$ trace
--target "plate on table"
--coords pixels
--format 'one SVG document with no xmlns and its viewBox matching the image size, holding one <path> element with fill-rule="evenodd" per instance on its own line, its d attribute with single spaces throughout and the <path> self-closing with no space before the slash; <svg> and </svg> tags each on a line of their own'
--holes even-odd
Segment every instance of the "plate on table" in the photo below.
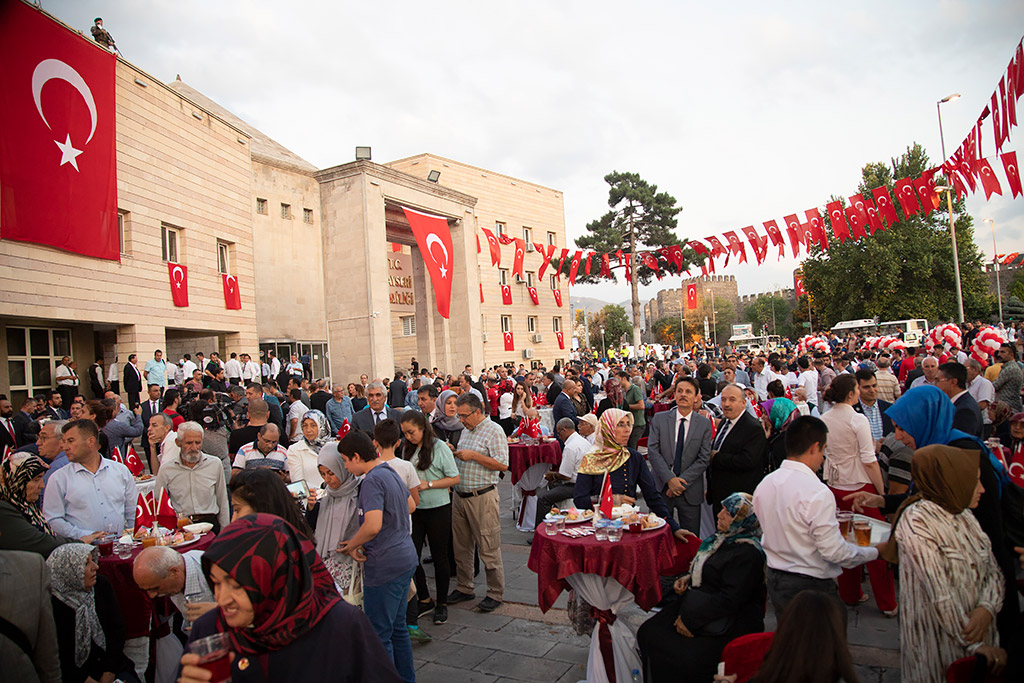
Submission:
<svg viewBox="0 0 1024 683">
<path fill-rule="evenodd" d="M 168 546 L 177 549 L 184 547 L 189 546 L 198 542 L 202 537 L 202 535 L 196 535 L 190 540 L 184 540 L 178 543 Z"/>
<path fill-rule="evenodd" d="M 891 525 L 883 521 L 879 520 L 860 514 L 854 513 L 853 518 L 854 522 L 861 521 L 866 521 L 871 524 L 871 545 L 876 545 L 888 541 L 891 534 Z M 846 539 L 850 542 L 856 544 L 855 538 L 851 529 L 850 538 Z"/>
<path fill-rule="evenodd" d="M 144 474 L 134 478 L 136 482 L 140 483 L 152 480 L 154 478 L 152 474 Z"/>
<path fill-rule="evenodd" d="M 661 518 L 654 515 L 650 515 L 650 516 L 644 519 L 651 520 L 657 520 L 656 524 L 652 526 L 646 526 L 641 529 L 643 532 L 656 530 L 666 526 L 667 522 L 666 520 Z M 647 522 L 650 524 L 650 521 Z"/>
<path fill-rule="evenodd" d="M 591 521 L 595 513 L 591 510 L 586 510 L 577 512 L 577 519 L 569 519 L 570 510 L 559 510 L 560 515 L 565 516 L 565 524 L 570 525 L 575 524 L 579 524 Z M 552 516 L 550 512 L 545 517 L 543 521 L 548 522 L 552 521 Z"/>
</svg>

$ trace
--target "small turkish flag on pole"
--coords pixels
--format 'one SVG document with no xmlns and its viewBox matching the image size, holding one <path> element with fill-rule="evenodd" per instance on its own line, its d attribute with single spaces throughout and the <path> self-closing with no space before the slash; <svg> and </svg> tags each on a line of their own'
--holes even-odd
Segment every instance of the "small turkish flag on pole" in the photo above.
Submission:
<svg viewBox="0 0 1024 683">
<path fill-rule="evenodd" d="M 511 331 L 507 332 L 504 332 L 503 336 L 504 338 L 504 351 L 510 352 L 515 350 L 514 346 L 514 342 L 513 335 Z"/>
<path fill-rule="evenodd" d="M 241 309 L 240 293 L 238 287 L 238 282 L 235 276 L 226 274 L 222 274 L 222 279 L 225 302 L 226 309 L 231 310 L 236 310 Z"/>
<path fill-rule="evenodd" d="M 558 342 L 559 349 L 564 350 L 565 346 L 564 345 L 564 338 L 563 333 L 560 331 L 556 333 L 556 338 Z"/>
<path fill-rule="evenodd" d="M 176 307 L 189 307 L 188 293 L 187 267 L 183 265 L 175 263 L 167 263 L 170 281 L 170 286 L 173 302 Z"/>
<path fill-rule="evenodd" d="M 120 452 L 120 448 L 114 447 L 111 450 L 111 457 L 110 459 L 114 461 L 119 463 L 124 464 L 124 460 Z"/>
<path fill-rule="evenodd" d="M 612 519 L 612 511 L 614 506 L 612 488 L 608 472 L 606 471 L 604 476 L 601 493 L 599 510 L 602 517 L 608 519 Z"/>
<path fill-rule="evenodd" d="M 530 298 L 534 305 L 539 305 L 539 297 L 537 289 L 534 287 L 528 287 L 528 293 Z"/>
<path fill-rule="evenodd" d="M 488 243 L 492 266 L 500 266 L 501 260 L 501 250 L 497 239 L 491 231 L 485 228 L 481 228 L 488 242 Z"/>
<path fill-rule="evenodd" d="M 553 293 L 555 301 L 558 307 L 562 307 L 562 297 L 560 289 L 554 289 Z"/>
<path fill-rule="evenodd" d="M 125 457 L 124 463 L 135 477 L 142 474 L 145 468 L 133 446 L 129 445 Z"/>
<path fill-rule="evenodd" d="M 447 219 L 442 217 L 423 213 L 404 207 L 402 207 L 411 228 L 431 279 L 435 293 L 437 311 L 445 319 L 449 319 L 453 271 L 453 259 L 454 251 Z"/>
<path fill-rule="evenodd" d="M 147 528 L 152 527 L 156 520 L 152 498 L 152 492 L 138 495 L 134 530 L 138 531 L 143 528 Z"/>
<path fill-rule="evenodd" d="M 891 200 L 887 186 L 882 186 L 872 190 L 872 194 L 877 205 L 878 214 L 882 221 L 884 226 L 888 227 L 894 225 L 899 222 L 896 212 Z"/>
<path fill-rule="evenodd" d="M 157 522 L 163 527 L 169 529 L 176 529 L 178 516 L 171 503 L 166 489 L 161 489 L 159 501 L 156 511 Z"/>
<path fill-rule="evenodd" d="M 502 285 L 501 287 L 502 301 L 504 305 L 512 305 L 512 298 L 511 287 L 508 285 Z"/>
<path fill-rule="evenodd" d="M 687 284 L 687 307 L 689 310 L 693 310 L 697 308 L 698 300 L 697 284 Z"/>
</svg>

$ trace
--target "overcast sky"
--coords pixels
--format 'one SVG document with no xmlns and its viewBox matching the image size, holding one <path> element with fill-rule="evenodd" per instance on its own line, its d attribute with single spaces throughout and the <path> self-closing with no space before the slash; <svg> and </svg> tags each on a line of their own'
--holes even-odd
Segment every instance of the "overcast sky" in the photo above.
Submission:
<svg viewBox="0 0 1024 683">
<path fill-rule="evenodd" d="M 831 194 L 853 195 L 866 161 L 888 161 L 916 141 L 936 160 L 941 156 L 935 101 L 956 91 L 964 97 L 942 107 L 947 152 L 957 147 L 983 109 L 1024 32 L 1024 3 L 1013 1 L 719 3 L 564 1 L 496 3 L 478 2 L 327 2 L 43 0 L 43 8 L 86 33 L 95 16 L 101 16 L 125 57 L 160 80 L 182 79 L 320 168 L 351 161 L 355 145 L 370 145 L 379 163 L 427 151 L 563 190 L 568 237 L 574 238 L 607 209 L 606 172 L 632 170 L 674 196 L 682 208 L 677 235 L 698 238 L 761 222 L 826 204 Z M 992 229 L 980 219 L 995 219 L 999 252 L 1024 251 L 1024 198 L 1012 200 L 1004 183 L 1004 197 L 986 203 L 982 192 L 967 201 L 984 257 L 992 257 Z M 741 294 L 792 284 L 793 258 L 776 263 L 772 255 L 763 267 L 731 265 L 724 273 L 736 275 Z M 573 294 L 620 302 L 630 296 L 624 283 L 575 287 Z M 1006 148 L 1024 154 L 1024 123 Z M 640 291 L 645 300 L 662 287 L 656 283 Z M 987 129 L 983 150 L 990 155 L 994 147 Z"/>
</svg>

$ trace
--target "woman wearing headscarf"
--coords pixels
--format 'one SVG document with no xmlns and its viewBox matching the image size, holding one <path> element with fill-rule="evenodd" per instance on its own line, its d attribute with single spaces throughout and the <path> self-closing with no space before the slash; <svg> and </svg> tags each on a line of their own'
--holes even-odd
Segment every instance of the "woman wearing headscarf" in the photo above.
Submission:
<svg viewBox="0 0 1024 683">
<path fill-rule="evenodd" d="M 306 514 L 306 519 L 315 532 L 316 549 L 339 589 L 343 591 L 349 589 L 354 571 L 354 560 L 344 553 L 337 552 L 337 546 L 343 540 L 351 537 L 359 527 L 357 508 L 358 480 L 350 474 L 344 466 L 337 448 L 338 441 L 331 441 L 321 448 L 318 458 L 319 473 L 325 484 L 325 492 Z"/>
<path fill-rule="evenodd" d="M 69 543 L 54 549 L 47 560 L 50 576 L 53 612 L 57 635 L 63 681 L 71 683 L 120 679 L 124 681 L 139 681 L 133 670 L 135 665 L 124 655 L 125 628 L 121 611 L 112 587 L 106 578 L 98 575 L 98 548 L 82 543 Z"/>
<path fill-rule="evenodd" d="M 287 467 L 289 471 L 291 482 L 306 481 L 307 486 L 311 489 L 318 489 L 322 487 L 323 481 L 318 469 L 318 457 L 321 449 L 332 437 L 333 433 L 329 421 L 323 412 L 313 409 L 304 413 L 300 423 L 302 438 L 289 446 L 287 453 Z"/>
<path fill-rule="evenodd" d="M 688 573 L 675 582 L 676 597 L 640 627 L 637 638 L 644 663 L 646 681 L 656 683 L 663 681 L 708 681 L 713 677 L 724 646 L 738 636 L 764 631 L 765 557 L 760 544 L 761 530 L 753 510 L 752 496 L 746 493 L 734 493 L 724 499 L 717 520 L 717 532 L 702 542 Z"/>
<path fill-rule="evenodd" d="M 636 490 L 639 486 L 651 511 L 666 520 L 675 532 L 679 527 L 658 490 L 648 465 L 639 451 L 627 447 L 633 424 L 632 413 L 616 408 L 609 408 L 602 413 L 593 448 L 583 456 L 578 471 L 574 492 L 574 504 L 581 510 L 592 509 L 594 504 L 599 501 L 605 474 L 609 477 L 613 495 L 617 501 L 633 504 L 636 500 Z"/>
<path fill-rule="evenodd" d="M 448 443 L 454 451 L 458 443 L 463 427 L 457 416 L 455 403 L 458 396 L 455 392 L 449 389 L 445 389 L 439 393 L 436 403 L 437 409 L 437 416 L 432 420 L 431 425 L 436 437 Z"/>
<path fill-rule="evenodd" d="M 596 416 L 600 419 L 604 412 L 610 408 L 619 409 L 622 404 L 623 397 L 622 393 L 621 380 L 617 377 L 611 377 L 604 383 L 605 398 L 600 401 L 595 412 Z"/>
<path fill-rule="evenodd" d="M 786 459 L 785 443 L 785 431 L 793 420 L 802 415 L 799 407 L 792 400 L 782 397 L 774 397 L 759 404 L 762 411 L 762 423 L 765 428 L 770 469 L 775 470 Z M 772 382 L 781 388 L 781 382 Z"/>
<path fill-rule="evenodd" d="M 54 534 L 42 515 L 38 502 L 43 486 L 43 477 L 49 467 L 40 457 L 26 453 L 15 453 L 4 461 L 0 470 L 0 550 L 14 550 L 34 552 L 47 558 L 56 547 L 76 540 Z M 89 543 L 101 533 L 81 539 L 83 543 Z"/>
<path fill-rule="evenodd" d="M 890 561 L 898 562 L 901 588 L 900 601 L 901 672 L 904 683 L 928 683 L 945 680 L 946 667 L 958 659 L 976 654 L 984 655 L 992 669 L 998 674 L 1007 663 L 1007 653 L 999 648 L 995 619 L 1003 603 L 1005 581 L 993 555 L 990 541 L 969 509 L 976 506 L 984 491 L 981 480 L 979 451 L 931 444 L 916 451 L 912 461 L 912 473 L 917 492 L 906 500 L 898 512 L 893 531 L 893 539 L 882 554 Z"/>
<path fill-rule="evenodd" d="M 194 621 L 189 641 L 220 633 L 227 634 L 233 656 L 231 678 L 234 683 L 261 681 L 399 681 L 397 673 L 363 612 L 340 599 L 331 577 L 312 544 L 285 521 L 272 515 L 258 514 L 236 520 L 221 533 L 203 554 L 203 570 L 215 593 L 218 607 Z M 180 683 L 198 683 L 208 680 L 207 670 L 198 667 L 199 655 L 184 654 Z"/>
</svg>

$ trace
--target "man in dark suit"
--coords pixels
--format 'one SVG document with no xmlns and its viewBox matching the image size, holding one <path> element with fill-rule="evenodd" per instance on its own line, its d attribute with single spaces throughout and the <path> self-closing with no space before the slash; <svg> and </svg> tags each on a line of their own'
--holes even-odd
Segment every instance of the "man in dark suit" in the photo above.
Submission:
<svg viewBox="0 0 1024 683">
<path fill-rule="evenodd" d="M 867 369 L 856 370 L 855 376 L 858 384 L 860 399 L 853 407 L 855 411 L 867 417 L 872 433 L 872 437 L 876 440 L 884 438 L 893 432 L 894 428 L 891 418 L 886 415 L 886 411 L 893 404 L 877 398 L 878 394 L 878 384 L 874 371 Z"/>
<path fill-rule="evenodd" d="M 60 420 L 65 420 L 69 419 L 69 415 L 67 411 L 62 408 L 62 398 L 59 392 L 55 390 L 51 390 L 48 394 L 48 402 L 42 406 L 42 411 L 47 419 Z"/>
<path fill-rule="evenodd" d="M 745 391 L 734 383 L 725 387 L 721 394 L 721 409 L 724 416 L 712 445 L 709 472 L 709 499 L 716 517 L 721 508 L 721 501 L 732 493 L 739 492 L 752 493 L 764 475 L 764 454 L 766 443 L 765 431 L 758 419 L 746 411 Z"/>
<path fill-rule="evenodd" d="M 36 402 L 34 398 L 30 397 L 26 397 L 22 403 L 20 410 L 13 416 L 13 424 L 17 442 L 19 447 L 30 443 L 34 443 L 38 432 L 30 429 L 34 422 L 33 416 L 36 409 Z"/>
<path fill-rule="evenodd" d="M 0 638 L 0 662 L 3 662 L 5 680 L 18 681 L 60 681 L 61 671 L 56 630 L 52 612 L 50 574 L 43 555 L 33 552 L 5 551 L 0 554 L 0 617 L 25 640 L 19 645 L 18 640 L 7 637 Z"/>
<path fill-rule="evenodd" d="M 16 435 L 17 433 L 14 421 L 14 414 L 12 404 L 4 395 L 0 399 L 0 454 L 2 454 L 6 445 L 12 451 L 16 450 L 21 444 L 19 443 Z"/>
<path fill-rule="evenodd" d="M 983 424 L 983 420 L 980 408 L 976 400 L 967 390 L 967 371 L 965 366 L 957 362 L 949 362 L 940 364 L 936 378 L 936 385 L 948 396 L 955 406 L 955 411 L 953 421 L 953 428 L 981 438 Z"/>
<path fill-rule="evenodd" d="M 561 385 L 557 380 L 557 376 L 552 372 L 547 372 L 542 380 L 544 387 L 545 394 L 548 405 L 553 405 L 558 396 L 562 390 Z"/>
<path fill-rule="evenodd" d="M 700 386 L 697 380 L 688 376 L 679 379 L 675 384 L 674 393 L 677 409 L 656 414 L 651 422 L 648 440 L 648 458 L 656 484 L 665 497 L 670 510 L 674 511 L 680 527 L 699 535 L 700 517 L 700 505 L 704 498 L 704 474 L 709 464 L 712 440 L 712 426 L 709 419 L 693 411 L 693 407 L 700 394 Z"/>
<path fill-rule="evenodd" d="M 561 419 L 566 418 L 573 420 L 574 427 L 578 426 L 579 418 L 575 405 L 572 399 L 577 389 L 575 381 L 566 379 L 562 386 L 562 392 L 557 395 L 554 402 L 552 416 L 556 426 Z"/>
<path fill-rule="evenodd" d="M 143 389 L 143 380 L 141 372 L 136 365 L 137 361 L 137 354 L 132 354 L 128 357 L 128 361 L 125 365 L 123 373 L 123 380 L 124 388 L 128 398 L 129 409 L 133 411 L 140 401 L 140 394 Z"/>
<path fill-rule="evenodd" d="M 367 406 L 354 414 L 352 422 L 353 427 L 373 436 L 374 428 L 377 423 L 389 418 L 400 423 L 402 412 L 386 405 L 385 396 L 385 389 L 382 383 L 374 381 L 367 385 L 366 392 Z"/>
<path fill-rule="evenodd" d="M 162 412 L 164 407 L 161 398 L 161 386 L 154 384 L 149 386 L 148 393 L 148 399 L 141 404 L 141 414 L 144 432 L 142 438 L 142 443 L 146 456 L 146 462 L 150 462 L 150 445 L 147 435 L 147 431 L 150 424 L 150 418 L 154 415 Z"/>
<path fill-rule="evenodd" d="M 407 391 L 407 385 L 405 381 L 406 374 L 400 370 L 395 373 L 394 378 L 390 384 L 388 394 L 388 402 L 391 407 L 398 408 L 404 408 L 405 404 L 405 398 Z"/>
</svg>

